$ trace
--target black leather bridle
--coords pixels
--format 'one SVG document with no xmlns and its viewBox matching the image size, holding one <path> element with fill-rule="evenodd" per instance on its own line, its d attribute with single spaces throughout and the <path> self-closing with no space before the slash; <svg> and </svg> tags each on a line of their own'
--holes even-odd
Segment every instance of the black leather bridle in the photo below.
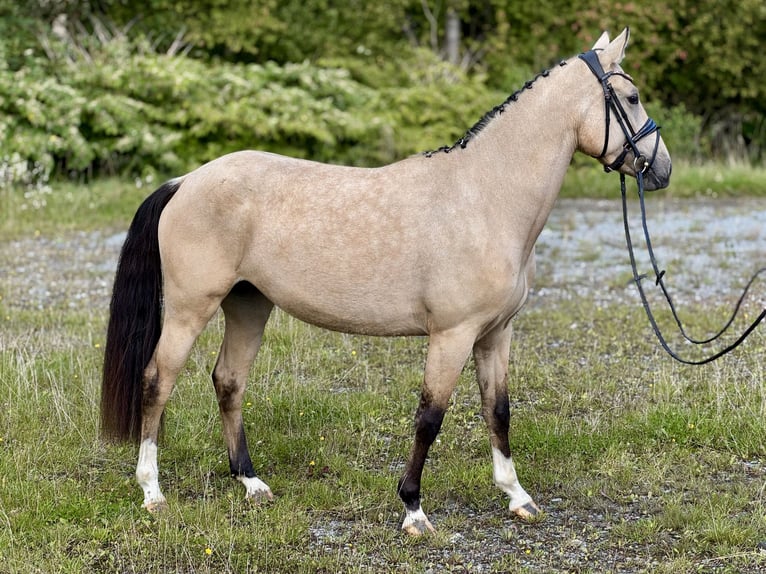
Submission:
<svg viewBox="0 0 766 574">
<path fill-rule="evenodd" d="M 601 159 L 606 155 L 609 146 L 610 124 L 613 111 L 626 139 L 622 151 L 614 161 L 604 167 L 606 172 L 618 170 L 624 163 L 628 153 L 633 152 L 634 157 L 633 166 L 635 173 L 644 172 L 652 166 L 657 153 L 660 139 L 659 126 L 649 117 L 638 131 L 634 130 L 626 112 L 609 81 L 612 76 L 619 76 L 633 83 L 632 77 L 620 72 L 605 72 L 594 49 L 577 56 L 585 62 L 601 84 L 604 94 L 606 123 L 605 140 L 601 153 L 596 159 Z M 637 142 L 653 133 L 656 133 L 655 145 L 651 156 L 648 160 L 638 149 Z"/>
<path fill-rule="evenodd" d="M 696 345 L 703 345 L 713 342 L 723 335 L 732 325 L 750 288 L 760 274 L 766 273 L 766 268 L 759 269 L 750 279 L 737 303 L 731 316 L 722 329 L 707 339 L 694 339 L 687 334 L 678 315 L 671 297 L 663 280 L 666 270 L 660 270 L 653 251 L 648 229 L 644 196 L 644 172 L 650 168 L 656 157 L 660 138 L 659 127 L 650 117 L 638 131 L 634 130 L 626 113 L 609 82 L 609 78 L 616 75 L 633 82 L 629 76 L 621 72 L 605 73 L 594 50 L 579 55 L 600 82 L 604 91 L 606 118 L 606 132 L 604 146 L 598 159 L 603 158 L 608 151 L 611 112 L 613 111 L 626 138 L 622 151 L 614 162 L 605 166 L 605 172 L 617 170 L 624 164 L 627 154 L 632 151 L 634 156 L 633 165 L 637 182 L 643 230 L 649 256 L 655 277 L 655 285 L 660 287 L 682 336 L 689 342 Z M 683 358 L 671 349 L 662 334 L 650 308 L 642 282 L 647 276 L 638 273 L 630 232 L 626 191 L 625 175 L 620 173 L 624 228 L 633 276 L 644 308 L 650 323 L 663 349 L 672 357 L 682 363 L 690 365 L 701 365 L 717 359 L 739 346 L 766 317 L 766 308 L 758 316 L 735 341 L 724 348 L 704 358 L 695 360 Z M 647 160 L 637 148 L 637 142 L 653 133 L 657 134 L 651 158 Z"/>
</svg>

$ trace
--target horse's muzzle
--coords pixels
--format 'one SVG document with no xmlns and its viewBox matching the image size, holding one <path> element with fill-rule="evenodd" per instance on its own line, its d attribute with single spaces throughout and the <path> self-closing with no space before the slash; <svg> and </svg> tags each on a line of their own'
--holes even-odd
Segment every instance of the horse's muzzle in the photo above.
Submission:
<svg viewBox="0 0 766 574">
<path fill-rule="evenodd" d="M 668 163 L 667 166 L 660 166 L 655 163 L 643 173 L 644 189 L 648 191 L 652 191 L 668 187 L 672 170 L 672 164 Z"/>
</svg>

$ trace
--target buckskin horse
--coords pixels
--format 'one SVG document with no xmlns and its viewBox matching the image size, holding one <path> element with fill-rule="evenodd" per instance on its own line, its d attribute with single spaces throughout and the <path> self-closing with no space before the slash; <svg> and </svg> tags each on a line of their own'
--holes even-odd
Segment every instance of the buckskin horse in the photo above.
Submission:
<svg viewBox="0 0 766 574">
<path fill-rule="evenodd" d="M 492 451 L 494 481 L 510 498 L 510 512 L 527 520 L 541 511 L 518 481 L 509 446 L 509 402 L 507 377 L 513 318 L 524 305 L 535 274 L 534 246 L 553 206 L 574 152 L 579 151 L 598 159 L 608 169 L 635 177 L 641 171 L 646 190 L 668 185 L 672 162 L 655 123 L 646 114 L 632 79 L 620 69 L 630 34 L 627 28 L 612 42 L 605 32 L 591 50 L 546 70 L 488 113 L 455 144 L 374 169 L 329 165 L 252 150 L 227 154 L 161 186 L 138 208 L 123 246 L 115 278 L 105 350 L 101 403 L 102 434 L 110 439 L 134 439 L 140 444 L 136 474 L 146 509 L 153 512 L 167 505 L 158 481 L 157 444 L 162 412 L 195 340 L 220 306 L 225 316 L 225 334 L 212 376 L 220 412 L 232 475 L 244 485 L 248 499 L 272 499 L 271 489 L 255 475 L 244 432 L 241 407 L 248 373 L 259 349 L 265 326 L 274 305 L 308 323 L 343 332 L 383 336 L 429 336 L 421 398 L 415 414 L 414 441 L 397 491 L 406 508 L 402 529 L 415 536 L 434 529 L 420 505 L 421 476 L 427 454 L 438 433 L 459 374 L 472 352 Z"/>
</svg>

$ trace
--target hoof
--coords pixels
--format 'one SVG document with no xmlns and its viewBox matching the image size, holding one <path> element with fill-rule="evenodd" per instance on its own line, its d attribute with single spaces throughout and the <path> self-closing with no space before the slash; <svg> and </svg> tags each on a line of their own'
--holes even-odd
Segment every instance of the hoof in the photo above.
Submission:
<svg viewBox="0 0 766 574">
<path fill-rule="evenodd" d="M 540 520 L 544 515 L 540 508 L 532 501 L 529 502 L 517 508 L 511 510 L 511 512 L 521 519 L 527 522 L 535 522 Z"/>
<path fill-rule="evenodd" d="M 252 492 L 248 492 L 245 499 L 256 505 L 273 501 L 274 496 L 270 489 L 265 490 L 261 490 Z"/>
<path fill-rule="evenodd" d="M 419 537 L 430 532 L 431 533 L 435 533 L 435 529 L 427 518 L 423 520 L 418 520 L 406 525 L 402 525 L 402 530 L 411 536 L 415 537 Z"/>
<path fill-rule="evenodd" d="M 271 490 L 268 485 L 256 477 L 251 477 L 239 476 L 235 478 L 244 485 L 246 490 L 246 499 L 258 504 L 262 502 L 267 502 L 273 500 L 274 497 Z"/>
<path fill-rule="evenodd" d="M 159 514 L 167 510 L 169 507 L 166 501 L 164 499 L 160 500 L 146 502 L 142 505 L 149 513 L 154 514 Z"/>
<path fill-rule="evenodd" d="M 436 532 L 434 528 L 420 506 L 416 510 L 406 510 L 406 514 L 402 526 L 402 530 L 411 536 L 418 537 L 431 532 L 431 533 Z"/>
</svg>

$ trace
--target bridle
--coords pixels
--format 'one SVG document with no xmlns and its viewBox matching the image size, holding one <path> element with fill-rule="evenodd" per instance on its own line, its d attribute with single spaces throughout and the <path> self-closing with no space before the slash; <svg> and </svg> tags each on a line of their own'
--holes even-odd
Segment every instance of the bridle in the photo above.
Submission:
<svg viewBox="0 0 766 574">
<path fill-rule="evenodd" d="M 626 139 L 622 151 L 614 162 L 605 166 L 606 173 L 617 170 L 624 164 L 627 154 L 632 151 L 634 156 L 633 165 L 637 182 L 644 235 L 655 278 L 655 285 L 660 287 L 682 336 L 691 343 L 698 345 L 711 343 L 723 335 L 733 323 L 750 288 L 756 279 L 766 268 L 761 268 L 751 277 L 736 304 L 733 313 L 722 329 L 707 339 L 694 339 L 687 334 L 678 315 L 671 297 L 663 281 L 666 271 L 659 269 L 653 250 L 648 230 L 644 197 L 644 172 L 651 167 L 655 159 L 660 139 L 659 127 L 650 117 L 638 131 L 634 130 L 625 111 L 609 81 L 610 77 L 618 75 L 634 83 L 629 76 L 621 72 L 605 73 L 594 50 L 578 55 L 588 66 L 601 84 L 604 92 L 606 117 L 606 132 L 604 146 L 598 159 L 603 158 L 608 151 L 611 113 L 613 111 Z M 634 280 L 640 295 L 641 301 L 650 323 L 663 349 L 672 357 L 682 363 L 692 365 L 701 365 L 717 359 L 739 346 L 766 317 L 766 309 L 751 323 L 738 339 L 723 349 L 703 359 L 697 360 L 684 359 L 671 349 L 662 334 L 652 313 L 641 281 L 648 276 L 638 274 L 629 227 L 625 174 L 620 174 L 624 229 Z M 637 148 L 637 142 L 653 133 L 657 134 L 651 158 L 647 160 Z"/>
<path fill-rule="evenodd" d="M 633 165 L 635 173 L 643 172 L 650 168 L 656 156 L 660 139 L 659 126 L 649 117 L 638 131 L 634 130 L 626 112 L 609 81 L 612 76 L 619 76 L 633 83 L 632 77 L 620 72 L 605 72 L 594 49 L 579 55 L 578 57 L 585 62 L 601 84 L 604 93 L 606 126 L 604 145 L 600 154 L 596 159 L 603 159 L 608 151 L 611 117 L 613 111 L 626 139 L 622 151 L 614 161 L 604 167 L 606 172 L 618 170 L 624 163 L 628 153 L 632 151 L 634 156 Z M 651 158 L 647 160 L 638 149 L 637 142 L 653 133 L 657 133 Z"/>
</svg>

